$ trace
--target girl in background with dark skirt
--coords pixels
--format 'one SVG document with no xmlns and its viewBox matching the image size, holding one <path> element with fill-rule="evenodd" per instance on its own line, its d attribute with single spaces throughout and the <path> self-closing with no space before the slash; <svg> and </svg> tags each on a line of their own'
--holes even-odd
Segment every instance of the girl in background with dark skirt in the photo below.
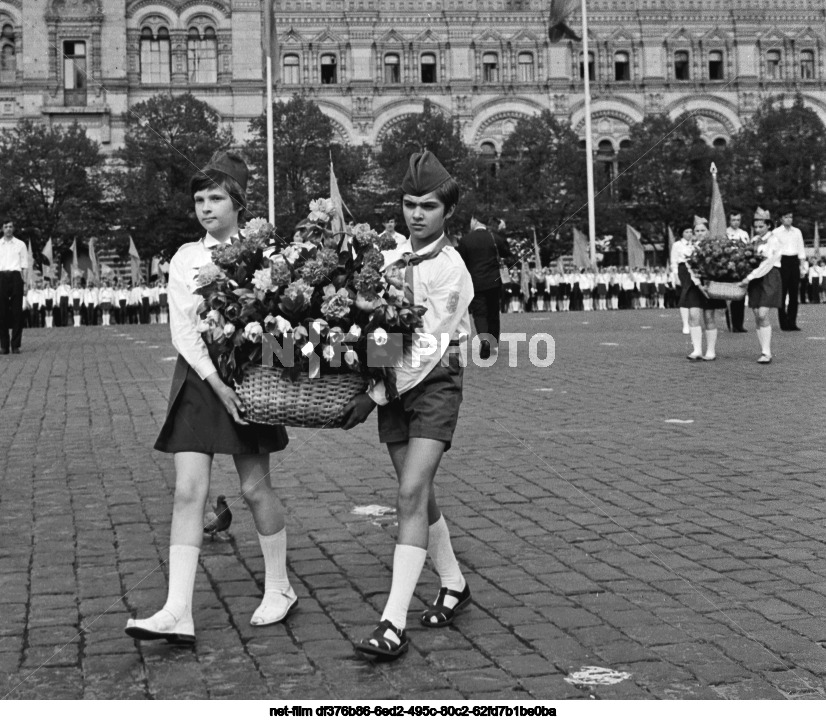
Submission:
<svg viewBox="0 0 826 721">
<path fill-rule="evenodd" d="M 282 621 L 298 602 L 288 579 L 286 565 L 286 537 L 284 511 L 270 483 L 269 453 L 281 450 L 289 443 L 283 427 L 252 424 L 244 421 L 244 405 L 233 389 L 221 380 L 209 351 L 198 330 L 198 307 L 202 298 L 194 292 L 199 268 L 211 262 L 212 250 L 237 235 L 246 200 L 247 166 L 239 157 L 222 152 L 192 178 L 190 186 L 197 218 L 208 234 L 200 241 L 183 245 L 171 260 L 168 291 L 172 342 L 179 354 L 172 383 L 168 414 L 154 448 L 174 455 L 176 482 L 170 539 L 168 600 L 161 610 L 149 618 L 129 620 L 125 631 L 131 637 L 144 640 L 160 639 L 179 644 L 194 644 L 195 636 L 192 609 L 193 591 L 203 533 L 203 516 L 209 490 L 212 461 L 215 453 L 232 454 L 240 481 L 241 493 L 252 513 L 265 563 L 265 594 L 262 602 L 251 618 L 251 625 L 268 625 Z"/>
<path fill-rule="evenodd" d="M 771 345 L 771 333 L 770 309 L 782 307 L 782 283 L 780 271 L 781 263 L 780 243 L 770 228 L 770 212 L 757 208 L 754 217 L 754 227 L 757 234 L 752 241 L 765 260 L 739 284 L 748 287 L 748 297 L 749 305 L 753 310 L 755 318 L 757 339 L 760 346 L 761 354 L 757 361 L 760 364 L 768 364 L 772 362 Z"/>
<path fill-rule="evenodd" d="M 725 301 L 709 299 L 701 289 L 691 274 L 685 261 L 690 256 L 690 252 L 679 262 L 678 269 L 682 290 L 679 307 L 689 309 L 689 331 L 693 349 L 687 357 L 690 361 L 714 361 L 716 357 L 717 328 L 716 324 L 715 311 L 726 306 Z M 707 221 L 703 218 L 695 217 L 694 228 L 694 242 L 705 239 L 709 234 Z M 706 338 L 706 354 L 702 353 L 703 330 Z"/>
</svg>

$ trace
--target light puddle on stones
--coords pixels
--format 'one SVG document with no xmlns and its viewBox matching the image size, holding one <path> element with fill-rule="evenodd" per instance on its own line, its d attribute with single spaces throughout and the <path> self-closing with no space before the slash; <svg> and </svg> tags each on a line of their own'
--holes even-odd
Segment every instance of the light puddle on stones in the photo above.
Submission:
<svg viewBox="0 0 826 721">
<path fill-rule="evenodd" d="M 807 337 L 808 340 L 826 340 L 826 337 L 822 337 L 812 336 L 811 337 Z"/>
<path fill-rule="evenodd" d="M 603 346 L 619 346 L 619 344 L 618 343 L 608 342 L 603 342 L 599 344 Z"/>
<path fill-rule="evenodd" d="M 537 392 L 552 392 L 553 390 L 553 388 L 535 388 L 534 391 Z"/>
<path fill-rule="evenodd" d="M 631 674 L 606 668 L 594 666 L 587 666 L 565 677 L 565 681 L 572 685 L 581 686 L 599 686 L 614 685 L 623 681 L 630 679 Z"/>
<path fill-rule="evenodd" d="M 667 419 L 663 422 L 674 424 L 690 424 L 694 423 L 694 419 Z"/>
<path fill-rule="evenodd" d="M 170 357 L 165 357 L 161 359 L 161 360 L 165 362 L 169 361 L 173 361 L 177 359 L 177 356 L 172 356 Z"/>
<path fill-rule="evenodd" d="M 387 507 L 373 504 L 375 505 L 361 506 L 355 507 L 351 512 L 352 514 L 366 517 L 373 525 L 380 526 L 397 525 L 396 512 L 394 508 Z"/>
</svg>

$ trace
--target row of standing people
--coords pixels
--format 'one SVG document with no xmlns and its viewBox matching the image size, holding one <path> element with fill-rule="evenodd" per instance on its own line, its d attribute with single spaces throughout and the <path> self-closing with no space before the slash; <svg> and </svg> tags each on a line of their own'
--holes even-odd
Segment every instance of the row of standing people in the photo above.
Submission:
<svg viewBox="0 0 826 721">
<path fill-rule="evenodd" d="M 25 293 L 23 303 L 23 322 L 26 327 L 41 327 L 94 325 L 133 324 L 168 323 L 168 296 L 166 286 L 161 280 L 151 286 L 145 283 L 134 286 L 129 282 L 111 283 L 105 280 L 98 287 L 92 281 L 84 286 L 78 279 L 72 286 L 64 282 L 56 283 L 38 280 Z"/>
<path fill-rule="evenodd" d="M 607 267 L 596 272 L 586 271 L 563 273 L 543 268 L 536 272 L 535 265 L 531 264 L 528 271 L 527 283 L 523 284 L 521 271 L 515 268 L 510 269 L 510 282 L 502 284 L 501 312 L 546 311 L 551 312 L 575 310 L 612 310 L 650 308 L 676 308 L 679 297 L 679 288 L 676 277 L 663 267 L 647 269 L 633 269 L 626 267 Z"/>
</svg>

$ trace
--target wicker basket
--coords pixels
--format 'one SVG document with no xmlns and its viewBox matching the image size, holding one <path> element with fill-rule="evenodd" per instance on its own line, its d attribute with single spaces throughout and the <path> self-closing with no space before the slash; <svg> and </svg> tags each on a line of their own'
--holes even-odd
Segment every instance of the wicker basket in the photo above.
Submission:
<svg viewBox="0 0 826 721">
<path fill-rule="evenodd" d="M 747 292 L 747 288 L 736 283 L 713 281 L 708 281 L 706 287 L 706 291 L 709 298 L 719 300 L 734 301 L 744 299 Z"/>
<path fill-rule="evenodd" d="M 245 419 L 257 423 L 273 425 L 280 424 L 291 426 L 314 428 L 337 428 L 342 426 L 342 409 L 352 396 L 366 390 L 368 382 L 364 376 L 352 373 L 329 375 L 312 380 L 305 374 L 300 375 L 296 381 L 291 381 L 283 369 L 251 365 L 246 371 L 241 383 L 236 386 L 236 391 L 246 406 Z"/>
</svg>

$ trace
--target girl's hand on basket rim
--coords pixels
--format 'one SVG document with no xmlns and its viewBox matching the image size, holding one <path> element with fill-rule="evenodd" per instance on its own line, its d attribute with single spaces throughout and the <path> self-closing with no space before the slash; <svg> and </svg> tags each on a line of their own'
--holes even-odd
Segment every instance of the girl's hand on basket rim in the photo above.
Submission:
<svg viewBox="0 0 826 721">
<path fill-rule="evenodd" d="M 354 395 L 343 408 L 343 422 L 342 429 L 349 430 L 364 422 L 376 406 L 375 401 L 365 392 Z"/>
<path fill-rule="evenodd" d="M 232 417 L 235 422 L 240 425 L 249 425 L 249 422 L 241 418 L 246 411 L 243 402 L 233 389 L 221 381 L 217 372 L 207 377 L 207 380 L 214 391 L 227 411 Z"/>
<path fill-rule="evenodd" d="M 747 279 L 743 279 L 737 284 L 742 287 L 746 287 L 749 285 L 749 281 Z"/>
</svg>

